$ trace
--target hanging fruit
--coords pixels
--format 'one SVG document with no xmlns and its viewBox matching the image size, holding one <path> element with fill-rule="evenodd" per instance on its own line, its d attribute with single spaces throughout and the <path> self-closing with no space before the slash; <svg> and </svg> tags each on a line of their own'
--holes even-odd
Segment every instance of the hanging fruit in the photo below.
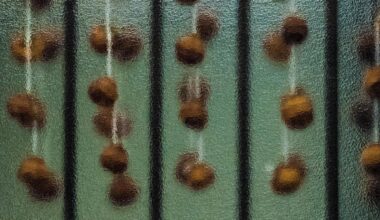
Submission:
<svg viewBox="0 0 380 220">
<path fill-rule="evenodd" d="M 361 158 L 360 160 L 363 167 L 368 173 L 375 174 L 379 173 L 380 169 L 380 144 L 376 143 L 372 144 L 370 144 L 364 148 L 361 154 Z"/>
<path fill-rule="evenodd" d="M 291 93 L 286 95 L 282 97 L 281 102 L 281 116 L 287 127 L 291 129 L 304 129 L 309 126 L 312 122 L 314 117 L 313 109 L 313 105 L 311 100 L 309 96 L 305 93 L 303 89 L 298 88 L 295 93 Z"/>
<path fill-rule="evenodd" d="M 37 126 L 40 129 L 44 127 L 46 122 L 46 112 L 45 107 L 39 99 L 35 96 L 29 93 L 19 93 L 9 98 L 7 104 L 7 108 L 8 112 L 12 118 L 19 122 L 23 127 L 30 128 L 34 127 L 35 122 Z"/>
<path fill-rule="evenodd" d="M 198 34 L 189 34 L 178 39 L 175 46 L 176 50 L 176 52 L 177 60 L 184 64 L 189 65 L 193 65 L 201 63 L 203 61 L 206 51 L 205 44 Z"/>
<path fill-rule="evenodd" d="M 139 189 L 137 185 L 133 179 L 129 176 L 124 174 L 120 174 L 118 175 L 114 175 L 110 188 L 109 193 L 109 197 L 113 204 L 119 206 L 125 206 L 130 204 L 136 201 L 139 195 Z"/>
<path fill-rule="evenodd" d="M 380 98 L 380 66 L 375 66 L 367 69 L 367 70 L 364 77 L 364 87 L 367 93 L 371 98 L 375 99 Z"/>
<path fill-rule="evenodd" d="M 284 19 L 282 30 L 282 35 L 286 43 L 291 45 L 294 44 L 300 44 L 304 42 L 307 37 L 308 33 L 308 28 L 306 20 L 300 17 L 296 16 L 290 16 Z"/>
<path fill-rule="evenodd" d="M 126 171 L 128 164 L 128 155 L 127 151 L 123 148 L 123 145 L 119 143 L 120 144 L 110 144 L 109 146 L 105 147 L 101 155 L 100 160 L 100 161 L 102 165 L 106 170 L 110 171 L 115 174 L 122 173 Z"/>
<path fill-rule="evenodd" d="M 205 10 L 201 10 L 197 17 L 196 29 L 198 34 L 202 40 L 203 39 L 204 41 L 208 41 L 210 40 L 217 35 L 218 32 L 220 27 L 219 24 L 219 20 L 217 16 L 214 12 L 210 10 L 204 9 Z"/>
<path fill-rule="evenodd" d="M 105 107 L 112 107 L 116 101 L 118 97 L 117 85 L 115 80 L 113 78 L 106 76 L 104 76 L 97 79 L 92 82 L 91 83 L 88 90 L 88 94 L 91 100 L 96 104 Z"/>
<path fill-rule="evenodd" d="M 279 194 L 286 194 L 294 192 L 298 189 L 304 180 L 306 173 L 306 167 L 304 162 L 299 155 L 291 155 L 288 159 L 278 165 L 275 170 L 272 177 L 271 184 L 273 191 Z"/>
<path fill-rule="evenodd" d="M 180 108 L 179 117 L 182 122 L 189 128 L 194 130 L 199 131 L 203 130 L 207 125 L 208 119 L 208 112 L 206 106 L 204 106 L 203 102 L 199 100 L 192 100 L 194 101 L 190 101 L 182 103 Z"/>
<path fill-rule="evenodd" d="M 286 43 L 280 33 L 281 32 L 275 32 L 268 35 L 267 35 L 264 41 L 263 46 L 266 55 L 272 60 L 278 62 L 287 62 L 289 59 L 291 51 L 291 47 L 287 44 Z"/>
<path fill-rule="evenodd" d="M 99 134 L 104 136 L 108 138 L 112 138 L 113 132 L 113 117 L 114 113 L 113 112 L 113 108 L 100 108 L 96 115 L 93 118 L 93 122 L 96 130 Z M 116 121 L 116 135 L 120 138 L 128 136 L 132 130 L 132 121 L 130 118 L 118 111 L 118 112 L 115 113 Z"/>
</svg>

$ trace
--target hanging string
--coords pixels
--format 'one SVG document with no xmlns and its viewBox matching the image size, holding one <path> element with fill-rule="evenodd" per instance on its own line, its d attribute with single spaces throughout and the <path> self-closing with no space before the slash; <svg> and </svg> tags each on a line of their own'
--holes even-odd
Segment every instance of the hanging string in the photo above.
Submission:
<svg viewBox="0 0 380 220">
<path fill-rule="evenodd" d="M 190 78 L 190 88 L 194 88 L 195 86 L 195 89 L 191 89 L 191 95 L 196 97 L 194 98 L 199 99 L 201 95 L 201 86 L 199 73 L 197 68 L 195 68 L 195 76 Z M 198 158 L 199 161 L 202 161 L 204 158 L 204 145 L 203 134 L 199 133 L 197 144 Z M 193 33 L 197 33 L 197 27 L 196 29 L 197 23 L 197 19 L 199 8 L 199 2 L 198 2 L 194 4 L 194 5 L 192 13 L 192 31 Z M 193 141 L 193 133 L 194 132 L 190 131 L 190 137 L 192 143 Z M 195 94 L 192 93 L 194 92 Z"/>
<path fill-rule="evenodd" d="M 198 149 L 199 161 L 202 161 L 204 158 L 205 153 L 204 150 L 204 145 L 203 134 L 201 133 L 199 134 L 198 143 Z M 195 72 L 195 95 L 197 99 L 199 99 L 201 95 L 200 77 L 198 71 L 198 69 L 196 69 Z M 195 33 L 197 32 L 196 27 L 197 23 L 197 19 L 199 8 L 199 2 L 194 5 L 193 14 L 193 32 Z"/>
<path fill-rule="evenodd" d="M 116 104 L 115 102 L 114 108 L 112 112 L 112 142 L 113 144 L 117 144 L 118 143 L 117 128 L 117 115 Z"/>
<path fill-rule="evenodd" d="M 282 143 L 283 152 L 282 152 L 284 157 L 287 158 L 288 154 L 289 154 L 289 150 L 290 146 L 289 145 L 289 140 L 288 129 L 284 124 L 283 128 Z"/>
<path fill-rule="evenodd" d="M 288 77 L 290 89 L 290 93 L 293 94 L 296 92 L 296 78 L 297 70 L 296 53 L 296 49 L 293 45 L 290 50 L 290 59 L 289 64 Z M 288 156 L 290 147 L 289 140 L 289 133 L 288 129 L 284 124 L 282 130 L 282 153 L 285 158 Z M 292 14 L 293 13 L 297 11 L 296 4 L 296 0 L 289 0 L 289 10 Z"/>
<path fill-rule="evenodd" d="M 296 50 L 294 46 L 290 48 L 290 54 L 289 73 L 289 81 L 291 93 L 294 93 L 296 89 L 296 70 L 297 72 L 296 65 Z M 296 4 L 296 0 L 289 0 L 289 10 L 291 13 L 295 13 L 297 11 Z"/>
<path fill-rule="evenodd" d="M 296 4 L 296 0 L 289 0 L 289 8 L 290 12 L 296 12 L 297 11 Z"/>
<path fill-rule="evenodd" d="M 105 25 L 107 37 L 107 54 L 106 71 L 108 76 L 112 76 L 112 34 L 110 24 L 111 5 L 111 4 L 110 0 L 106 0 L 105 15 Z"/>
<path fill-rule="evenodd" d="M 296 50 L 293 46 L 291 49 L 291 53 L 289 67 L 289 76 L 288 74 L 289 80 L 290 90 L 292 94 L 295 93 L 296 89 L 296 74 L 297 70 L 296 65 Z"/>
<path fill-rule="evenodd" d="M 31 2 L 32 1 L 28 0 L 26 2 L 26 27 L 25 34 L 26 54 L 26 61 L 25 65 L 26 75 L 26 86 L 25 84 L 26 90 L 29 94 L 30 93 L 32 89 L 32 78 L 31 59 L 32 54 L 31 49 L 31 25 L 32 21 L 31 8 Z"/>
<path fill-rule="evenodd" d="M 199 134 L 198 143 L 198 153 L 199 157 L 198 159 L 199 161 L 203 161 L 205 153 L 204 150 L 204 145 L 203 134 L 201 133 Z"/>
<path fill-rule="evenodd" d="M 195 95 L 196 99 L 198 99 L 202 96 L 201 95 L 200 77 L 197 71 L 195 77 L 194 82 L 195 80 L 194 84 L 195 82 Z"/>
<path fill-rule="evenodd" d="M 35 121 L 33 122 L 32 133 L 31 139 L 32 143 L 32 150 L 33 154 L 37 154 L 38 152 L 38 147 L 37 149 L 38 143 L 38 135 L 37 122 Z"/>
<path fill-rule="evenodd" d="M 32 56 L 31 47 L 32 41 L 31 37 L 32 33 L 31 28 L 32 21 L 31 2 L 32 1 L 28 0 L 26 2 L 26 12 L 25 10 L 26 17 L 25 36 L 26 56 L 25 71 L 25 75 L 26 79 L 25 86 L 27 93 L 31 93 L 32 89 L 32 73 L 31 62 Z M 37 145 L 38 147 L 38 134 L 37 123 L 35 120 L 33 123 L 31 134 L 31 139 L 32 151 L 33 155 L 38 153 Z"/>
<path fill-rule="evenodd" d="M 111 77 L 112 75 L 112 33 L 110 23 L 111 5 L 111 1 L 109 0 L 105 0 L 106 5 L 105 6 L 105 24 L 107 43 L 107 49 L 106 66 L 106 70 L 107 76 Z M 117 129 L 117 111 L 116 104 L 115 102 L 114 107 L 112 113 L 112 143 L 116 144 L 118 142 Z"/>
<path fill-rule="evenodd" d="M 196 23 L 197 23 L 198 9 L 199 5 L 198 7 L 199 2 L 198 2 L 196 3 L 195 3 L 193 7 L 192 20 L 192 32 L 195 33 L 197 32 Z"/>
</svg>

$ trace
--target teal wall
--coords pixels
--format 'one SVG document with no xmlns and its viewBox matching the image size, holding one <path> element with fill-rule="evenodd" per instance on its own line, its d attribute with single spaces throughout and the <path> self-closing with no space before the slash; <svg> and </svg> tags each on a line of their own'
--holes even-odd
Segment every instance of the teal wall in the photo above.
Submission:
<svg viewBox="0 0 380 220">
<path fill-rule="evenodd" d="M 313 124 L 305 130 L 289 133 L 291 151 L 302 155 L 308 167 L 307 177 L 299 191 L 287 196 L 280 196 L 273 193 L 269 184 L 273 169 L 282 159 L 282 138 L 284 126 L 280 118 L 279 105 L 281 96 L 288 91 L 288 66 L 270 61 L 265 55 L 262 48 L 263 39 L 269 32 L 278 29 L 283 18 L 289 14 L 286 1 L 277 1 L 260 3 L 252 2 L 250 10 L 251 22 L 251 138 L 251 214 L 254 219 L 322 219 L 326 217 L 325 142 L 325 100 L 326 92 L 325 45 L 326 41 L 325 4 L 322 0 L 298 1 L 297 7 L 309 24 L 309 38 L 297 49 L 297 84 L 305 88 L 313 100 L 315 116 Z M 205 160 L 215 168 L 217 177 L 215 184 L 205 191 L 193 192 L 175 181 L 174 168 L 178 157 L 181 153 L 195 149 L 190 143 L 189 132 L 178 119 L 179 104 L 177 96 L 177 85 L 188 69 L 176 62 L 174 51 L 175 42 L 178 37 L 191 31 L 192 7 L 179 5 L 173 0 L 163 0 L 163 7 L 163 213 L 163 219 L 201 220 L 206 219 L 235 219 L 237 214 L 237 172 L 238 168 L 237 147 L 237 46 L 237 15 L 238 1 L 222 1 L 202 0 L 203 4 L 215 9 L 220 19 L 221 31 L 207 47 L 207 55 L 199 70 L 209 80 L 212 91 L 208 105 L 209 113 L 209 125 L 204 133 Z M 112 0 L 111 23 L 117 26 L 132 24 L 139 28 L 144 38 L 144 48 L 136 61 L 122 63 L 113 59 L 113 72 L 118 82 L 120 95 L 118 109 L 127 110 L 133 121 L 134 130 L 123 142 L 130 155 L 128 172 L 137 182 L 141 191 L 137 202 L 126 208 L 114 208 L 107 199 L 107 191 L 113 177 L 99 166 L 99 155 L 109 140 L 99 136 L 94 130 L 92 120 L 97 108 L 88 98 L 87 89 L 90 82 L 105 73 L 105 56 L 97 54 L 89 47 L 88 36 L 91 26 L 104 23 L 104 1 L 78 0 L 77 106 L 77 205 L 78 219 L 149 219 L 149 199 L 150 157 L 149 142 L 150 58 L 150 36 L 151 8 L 150 1 L 132 0 Z M 371 25 L 375 6 L 371 0 L 340 1 L 338 22 L 339 74 L 339 199 L 341 219 L 378 219 L 380 215 L 379 209 L 369 203 L 363 194 L 363 174 L 358 159 L 361 148 L 370 138 L 370 134 L 359 131 L 350 120 L 349 109 L 360 93 L 363 65 L 358 60 L 356 52 L 356 40 L 363 27 Z M 22 1 L 2 0 L 0 4 L 0 47 L 2 54 L 0 58 L 0 120 L 0 166 L 2 170 L 0 185 L 0 219 L 63 219 L 63 196 L 49 203 L 34 202 L 28 197 L 25 188 L 16 178 L 16 171 L 22 159 L 31 152 L 31 134 L 9 118 L 5 110 L 8 97 L 18 92 L 24 91 L 25 75 L 24 65 L 18 63 L 10 54 L 10 41 L 14 33 L 23 30 L 25 23 L 25 8 Z M 63 52 L 57 58 L 47 63 L 33 63 L 33 89 L 46 104 L 48 111 L 47 127 L 41 132 L 39 153 L 59 175 L 63 177 L 63 97 L 64 71 Z M 33 31 L 49 25 L 63 29 L 63 0 L 56 0 L 50 8 L 40 13 L 33 13 Z"/>
</svg>

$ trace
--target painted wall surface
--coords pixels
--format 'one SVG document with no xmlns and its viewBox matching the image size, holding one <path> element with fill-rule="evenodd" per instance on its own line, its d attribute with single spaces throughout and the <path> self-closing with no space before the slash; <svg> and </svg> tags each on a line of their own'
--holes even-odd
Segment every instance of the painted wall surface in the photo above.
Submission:
<svg viewBox="0 0 380 220">
<path fill-rule="evenodd" d="M 31 135 L 30 131 L 20 126 L 18 123 L 11 119 L 6 111 L 6 104 L 9 97 L 20 92 L 25 92 L 25 66 L 14 59 L 10 51 L 10 44 L 12 37 L 19 32 L 23 32 L 26 24 L 25 19 L 25 9 L 23 1 L 7 1 L 0 1 L 1 14 L 0 12 L 0 46 L 1 50 L 0 63 L 1 67 L 0 80 L 0 106 L 1 110 L 0 117 L 0 143 L 1 147 L 0 160 L 1 173 L 0 188 L 1 199 L 0 204 L 0 219 L 61 219 L 63 216 L 63 200 L 61 195 L 57 200 L 50 203 L 33 202 L 23 184 L 19 182 L 16 176 L 17 170 L 23 158 L 32 153 Z M 63 68 L 63 50 L 56 59 L 49 62 L 38 62 L 32 64 L 33 77 L 32 75 L 33 92 L 46 104 L 47 112 L 47 122 L 46 126 L 42 131 L 39 138 L 39 150 L 38 154 L 44 157 L 46 162 L 56 173 L 62 177 L 63 173 L 63 96 L 64 71 Z M 63 0 L 56 0 L 49 10 L 38 13 L 33 13 L 32 17 L 32 30 L 39 30 L 42 28 L 50 27 L 63 28 Z"/>
<path fill-rule="evenodd" d="M 325 41 L 326 37 L 325 4 L 322 0 L 297 1 L 298 12 L 307 19 L 309 26 L 309 37 L 297 50 L 297 84 L 304 87 L 313 100 L 315 116 L 313 124 L 304 131 L 289 132 L 290 152 L 296 152 L 304 156 L 308 169 L 306 180 L 300 190 L 288 196 L 280 196 L 273 193 L 269 184 L 273 169 L 282 160 L 284 124 L 281 120 L 279 108 L 280 97 L 289 90 L 288 65 L 274 63 L 265 56 L 262 46 L 264 36 L 280 27 L 281 20 L 289 14 L 287 1 L 252 1 L 250 12 L 251 20 L 251 164 L 252 170 L 251 213 L 253 219 L 324 219 L 326 215 L 325 174 Z M 178 183 L 173 175 L 178 156 L 182 153 L 196 149 L 190 142 L 190 133 L 178 119 L 179 103 L 177 93 L 177 85 L 188 69 L 176 61 L 174 50 L 176 38 L 192 31 L 192 7 L 180 5 L 173 0 L 163 0 L 163 7 L 163 96 L 163 219 L 235 219 L 237 214 L 237 104 L 236 86 L 237 46 L 237 13 L 238 1 L 213 0 L 203 0 L 201 5 L 206 5 L 215 10 L 220 18 L 221 31 L 208 45 L 206 58 L 198 70 L 209 79 L 212 92 L 208 103 L 209 115 L 209 124 L 203 133 L 206 161 L 216 169 L 217 179 L 212 188 L 199 192 L 193 192 Z M 132 135 L 122 140 L 130 156 L 128 172 L 137 182 L 141 191 L 137 202 L 126 208 L 115 208 L 108 200 L 107 191 L 113 177 L 102 169 L 99 163 L 100 152 L 109 141 L 95 133 L 92 118 L 98 109 L 87 96 L 89 82 L 105 74 L 106 57 L 94 52 L 90 47 L 88 39 L 90 28 L 94 25 L 104 23 L 104 0 L 78 0 L 77 105 L 77 205 L 78 219 L 149 219 L 149 179 L 150 172 L 149 149 L 150 35 L 150 1 L 132 0 L 127 1 L 117 0 L 112 1 L 111 24 L 118 26 L 132 24 L 138 27 L 144 37 L 144 49 L 136 61 L 123 63 L 113 59 L 113 73 L 119 84 L 118 109 L 127 109 L 134 122 Z M 339 3 L 338 41 L 339 55 L 339 160 L 340 165 L 339 188 L 340 219 L 378 219 L 380 215 L 378 207 L 371 205 L 363 195 L 363 175 L 358 158 L 363 145 L 370 140 L 372 134 L 359 131 L 350 119 L 350 108 L 360 93 L 362 76 L 365 66 L 359 62 L 356 51 L 356 40 L 363 28 L 371 26 L 375 7 L 371 0 L 341 1 Z M 25 28 L 25 9 L 23 1 L 2 0 L 0 4 L 0 99 L 0 166 L 2 170 L 0 184 L 0 219 L 63 219 L 63 196 L 50 203 L 34 202 L 28 196 L 25 188 L 16 178 L 17 169 L 22 159 L 31 153 L 31 132 L 19 126 L 5 111 L 7 99 L 12 95 L 25 90 L 25 67 L 10 55 L 10 41 L 13 35 Z M 64 61 L 62 52 L 54 61 L 33 63 L 33 90 L 47 104 L 48 114 L 47 126 L 39 137 L 40 154 L 59 175 L 63 175 L 63 107 Z M 63 0 L 56 0 L 50 8 L 40 13 L 33 13 L 33 30 L 51 26 L 63 29 Z"/>
</svg>

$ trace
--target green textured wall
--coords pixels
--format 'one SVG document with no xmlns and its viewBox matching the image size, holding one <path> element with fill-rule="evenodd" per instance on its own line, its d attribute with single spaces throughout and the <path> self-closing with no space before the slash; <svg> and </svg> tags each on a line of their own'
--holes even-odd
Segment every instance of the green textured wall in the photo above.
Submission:
<svg viewBox="0 0 380 220">
<path fill-rule="evenodd" d="M 291 152 L 298 152 L 303 156 L 308 167 L 308 175 L 300 190 L 288 196 L 275 195 L 270 188 L 271 171 L 282 158 L 282 138 L 283 124 L 280 118 L 279 105 L 280 98 L 288 89 L 288 66 L 274 63 L 263 54 L 262 44 L 264 37 L 270 32 L 278 28 L 283 18 L 289 14 L 286 1 L 252 1 L 250 10 L 251 24 L 251 146 L 251 214 L 254 219 L 322 219 L 326 217 L 325 152 L 325 95 L 325 45 L 326 41 L 325 1 L 319 0 L 298 1 L 297 7 L 309 22 L 309 38 L 297 51 L 297 84 L 303 86 L 311 96 L 315 111 L 315 122 L 306 130 L 289 133 Z M 220 19 L 221 29 L 218 35 L 207 47 L 207 55 L 199 70 L 210 82 L 212 92 L 208 106 L 210 119 L 208 128 L 204 132 L 205 160 L 215 167 L 217 176 L 215 184 L 206 191 L 192 192 L 175 181 L 174 169 L 178 156 L 182 153 L 195 148 L 190 146 L 189 131 L 178 120 L 179 104 L 176 91 L 178 83 L 187 69 L 176 62 L 174 51 L 175 39 L 191 31 L 192 7 L 179 5 L 173 0 L 163 0 L 163 176 L 163 219 L 235 219 L 238 211 L 237 182 L 238 161 L 237 154 L 237 99 L 236 86 L 238 1 L 203 0 L 202 4 L 215 9 Z M 107 198 L 107 191 L 112 177 L 100 167 L 99 156 L 107 140 L 99 136 L 93 129 L 92 118 L 97 108 L 87 97 L 87 89 L 90 82 L 105 73 L 105 56 L 96 54 L 89 46 L 88 35 L 91 26 L 104 23 L 104 0 L 78 0 L 77 102 L 77 205 L 78 219 L 149 219 L 149 189 L 150 167 L 149 132 L 150 68 L 149 64 L 151 8 L 150 1 L 134 0 L 112 0 L 111 23 L 118 26 L 130 24 L 137 25 L 144 37 L 144 49 L 136 61 L 123 63 L 113 59 L 113 72 L 119 84 L 120 97 L 118 103 L 119 109 L 127 109 L 134 122 L 134 131 L 123 142 L 130 155 L 128 172 L 139 184 L 141 192 L 137 202 L 126 208 L 114 208 Z M 0 129 L 0 165 L 2 172 L 0 183 L 0 219 L 63 219 L 63 196 L 50 203 L 33 202 L 28 196 L 25 189 L 16 177 L 16 171 L 22 159 L 31 152 L 31 134 L 10 119 L 5 110 L 8 97 L 25 89 L 25 67 L 13 59 L 10 53 L 10 41 L 13 34 L 23 30 L 25 25 L 25 8 L 22 0 L 2 0 L 0 4 L 0 66 Z M 360 149 L 370 139 L 370 135 L 357 130 L 350 120 L 349 108 L 360 92 L 363 65 L 358 61 L 356 50 L 356 40 L 362 28 L 371 24 L 375 7 L 371 0 L 340 0 L 338 19 L 339 77 L 339 189 L 340 219 L 378 219 L 380 215 L 378 207 L 372 206 L 363 195 L 363 173 L 358 162 Z M 63 176 L 63 109 L 64 71 L 63 52 L 56 59 L 47 63 L 33 63 L 33 88 L 46 104 L 48 111 L 48 122 L 40 137 L 40 153 L 59 175 Z M 33 31 L 49 25 L 63 29 L 63 0 L 54 0 L 54 4 L 47 10 L 40 13 L 33 13 Z"/>
</svg>

